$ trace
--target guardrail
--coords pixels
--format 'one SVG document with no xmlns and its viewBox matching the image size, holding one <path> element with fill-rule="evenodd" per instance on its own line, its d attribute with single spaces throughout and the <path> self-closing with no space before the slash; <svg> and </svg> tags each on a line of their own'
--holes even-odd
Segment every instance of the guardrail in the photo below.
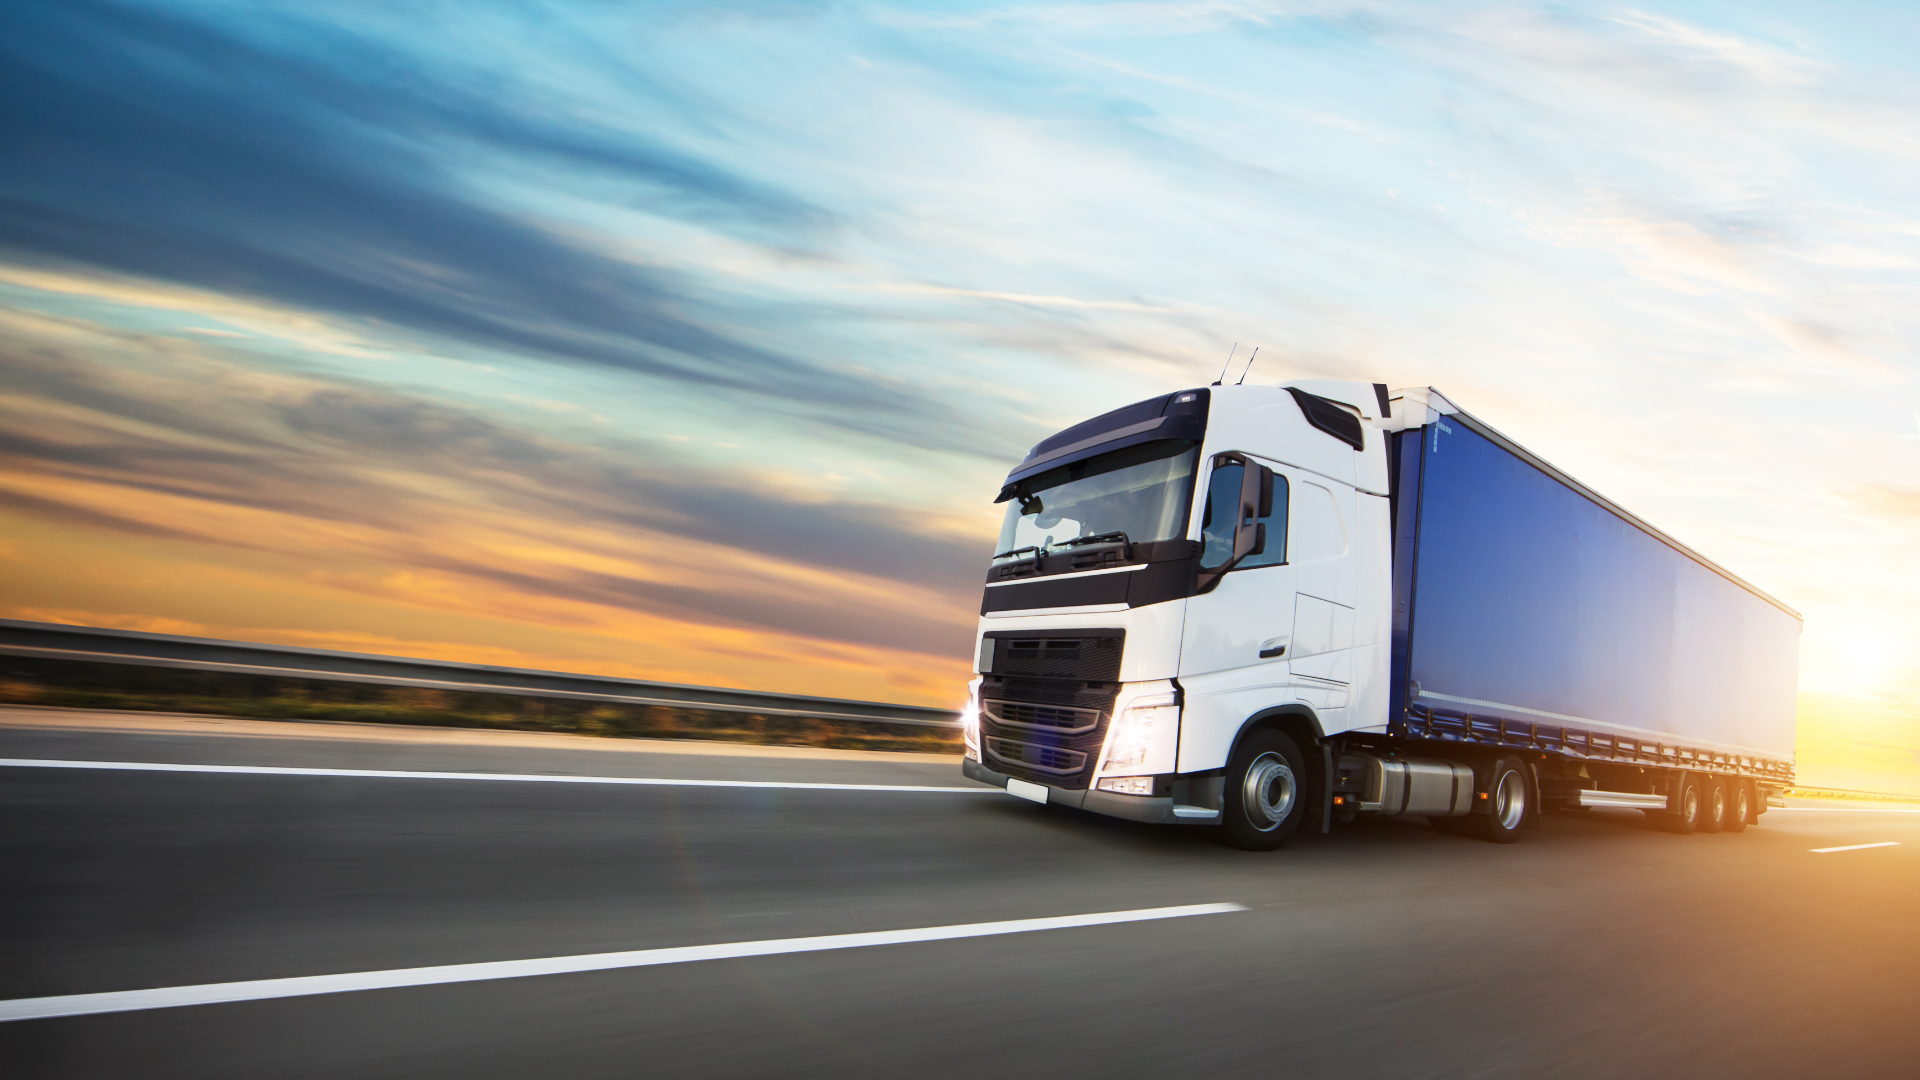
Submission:
<svg viewBox="0 0 1920 1080">
<path fill-rule="evenodd" d="M 735 713 L 946 728 L 958 726 L 958 712 L 925 707 L 654 682 L 598 676 L 200 638 L 59 624 L 0 620 L 0 655 L 336 681 L 636 705 L 669 706 Z"/>
<path fill-rule="evenodd" d="M 1913 794 L 1880 792 L 1851 789 L 1841 789 L 1812 785 L 1795 785 L 1788 789 L 1788 794 L 1798 797 L 1809 798 L 1832 798 L 1866 800 L 1899 801 L 1920 803 L 1920 795 Z"/>
</svg>

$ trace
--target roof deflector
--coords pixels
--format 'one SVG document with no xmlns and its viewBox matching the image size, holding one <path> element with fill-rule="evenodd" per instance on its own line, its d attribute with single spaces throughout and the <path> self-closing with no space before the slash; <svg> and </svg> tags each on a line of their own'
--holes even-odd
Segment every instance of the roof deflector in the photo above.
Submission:
<svg viewBox="0 0 1920 1080">
<path fill-rule="evenodd" d="M 1288 386 L 1288 391 L 1294 398 L 1311 426 L 1349 445 L 1358 452 L 1364 449 L 1364 434 L 1360 419 L 1345 408 L 1331 400 Z"/>
</svg>

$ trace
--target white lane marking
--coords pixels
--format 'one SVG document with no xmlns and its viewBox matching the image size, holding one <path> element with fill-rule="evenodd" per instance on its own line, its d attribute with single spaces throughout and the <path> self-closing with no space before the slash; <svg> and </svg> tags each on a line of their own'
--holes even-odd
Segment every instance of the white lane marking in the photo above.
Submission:
<svg viewBox="0 0 1920 1080">
<path fill-rule="evenodd" d="M 655 786 L 943 793 L 998 793 L 998 789 L 985 786 L 954 787 L 804 782 L 681 779 L 533 774 L 335 769 L 319 768 L 185 764 L 139 762 L 0 758 L 0 767 L 45 768 L 339 777 L 432 780 L 463 780 Z"/>
<path fill-rule="evenodd" d="M 604 953 L 551 958 L 452 965 L 9 1000 L 0 1001 L 0 1022 L 323 994 L 557 974 L 1000 935 L 1245 911 L 1246 907 L 1235 903 L 1217 903 L 899 930 Z"/>
<path fill-rule="evenodd" d="M 1808 849 L 1813 853 L 1830 853 L 1896 846 L 1901 846 L 1899 842 L 1878 842 L 1871 843 L 1814 849 Z"/>
<path fill-rule="evenodd" d="M 1785 812 L 1844 812 L 1867 813 L 1909 814 L 1920 814 L 1920 807 L 1912 808 L 1872 807 L 1775 807 L 1770 809 L 1768 813 Z"/>
</svg>

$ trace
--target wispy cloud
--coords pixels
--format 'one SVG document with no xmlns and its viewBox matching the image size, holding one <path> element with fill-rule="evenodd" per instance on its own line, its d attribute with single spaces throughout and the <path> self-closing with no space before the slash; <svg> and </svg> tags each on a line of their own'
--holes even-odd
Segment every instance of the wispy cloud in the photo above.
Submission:
<svg viewBox="0 0 1920 1080">
<path fill-rule="evenodd" d="M 1816 58 L 1737 35 L 1713 31 L 1675 18 L 1630 9 L 1614 17 L 1616 22 L 1642 32 L 1649 39 L 1684 59 L 1722 64 L 1746 73 L 1764 82 L 1779 85 L 1810 85 L 1830 66 Z"/>
<path fill-rule="evenodd" d="M 5 164 L 0 164 L 0 242 L 16 262 L 51 269 L 77 266 L 314 312 L 397 325 L 521 354 L 599 365 L 785 402 L 854 402 L 885 413 L 937 421 L 938 404 L 887 390 L 752 341 L 700 315 L 699 285 L 666 269 L 607 259 L 484 197 L 451 163 L 471 154 L 542 164 L 582 185 L 600 178 L 626 189 L 606 192 L 662 215 L 771 238 L 787 249 L 838 227 L 833 215 L 787 192 L 640 136 L 515 110 L 516 94 L 479 72 L 305 20 L 255 27 L 252 37 L 154 9 L 83 3 L 23 12 L 5 38 Z"/>
<path fill-rule="evenodd" d="M 960 648 L 988 539 L 962 523 L 901 516 L 892 508 L 824 499 L 677 462 L 662 444 L 616 438 L 598 445 L 565 442 L 482 412 L 365 385 L 256 373 L 188 353 L 165 356 L 138 337 L 102 334 L 89 349 L 14 339 L 0 355 L 0 507 L 122 537 L 183 542 L 216 562 L 222 548 L 298 557 L 331 570 L 335 587 L 397 597 L 431 591 L 430 581 L 455 582 L 467 606 L 489 609 L 551 600 L 935 656 Z M 119 370 L 86 355 L 108 349 L 126 353 L 141 370 Z"/>
<path fill-rule="evenodd" d="M 1035 307 L 1095 311 L 1166 312 L 1173 310 L 1168 307 L 1131 301 L 1086 299 L 1072 297 L 1001 292 L 924 284 L 865 285 L 868 290 L 906 295 L 947 296 L 998 301 Z"/>
<path fill-rule="evenodd" d="M 469 5 L 459 16 L 401 6 L 268 11 L 218 0 L 80 3 L 10 12 L 0 56 L 0 314 L 4 491 L 19 568 L 64 544 L 69 571 L 25 584 L 35 609 L 188 620 L 234 632 L 474 647 L 611 664 L 638 650 L 657 671 L 704 679 L 871 686 L 955 671 L 994 511 L 985 501 L 1013 457 L 1047 431 L 1166 388 L 1210 381 L 1232 341 L 1263 345 L 1252 379 L 1307 376 L 1440 385 L 1547 456 L 1808 611 L 1806 683 L 1920 688 L 1920 673 L 1860 665 L 1859 626 L 1915 652 L 1906 493 L 1920 464 L 1914 308 L 1920 297 L 1920 76 L 1888 42 L 1915 28 L 1910 16 L 1837 7 L 1798 24 L 1735 5 L 1572 7 L 1527 3 L 1009 3 L 952 7 Z M 215 591 L 302 616 L 300 626 L 195 611 Z M 139 579 L 144 612 L 106 602 L 106 562 Z"/>
</svg>

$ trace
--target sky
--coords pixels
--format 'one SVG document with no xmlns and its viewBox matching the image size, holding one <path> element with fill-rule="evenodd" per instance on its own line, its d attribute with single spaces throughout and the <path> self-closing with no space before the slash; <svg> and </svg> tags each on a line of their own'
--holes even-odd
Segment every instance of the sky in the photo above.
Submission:
<svg viewBox="0 0 1920 1080">
<path fill-rule="evenodd" d="M 1261 348 L 1249 381 L 1322 377 L 1429 386 L 1802 613 L 1803 756 L 1920 778 L 1920 112 L 1920 10 L 1911 5 L 1118 2 L 1075 4 L 157 4 L 22 0 L 0 21 L 0 616 L 936 705 L 961 698 L 999 479 L 1044 434 L 1129 401 L 1213 380 L 1231 349 Z"/>
</svg>

